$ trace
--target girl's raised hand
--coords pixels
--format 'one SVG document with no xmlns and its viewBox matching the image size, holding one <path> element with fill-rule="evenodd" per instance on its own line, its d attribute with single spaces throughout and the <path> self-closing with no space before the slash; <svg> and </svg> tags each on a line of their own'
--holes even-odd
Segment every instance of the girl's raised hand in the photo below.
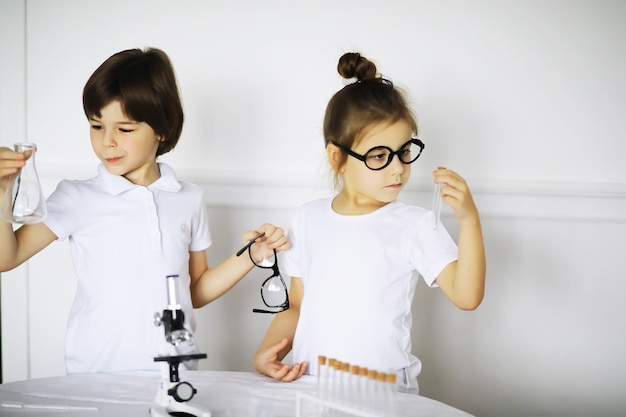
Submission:
<svg viewBox="0 0 626 417">
<path fill-rule="evenodd" d="M 454 210 L 457 221 L 461 223 L 466 220 L 476 220 L 479 215 L 478 211 L 469 188 L 464 178 L 455 172 L 446 168 L 440 167 L 433 171 L 434 182 L 442 185 L 441 191 L 442 201 L 450 206 Z"/>
<path fill-rule="evenodd" d="M 288 343 L 287 339 L 283 339 L 278 343 L 264 351 L 258 351 L 254 357 L 254 365 L 257 371 L 274 379 L 286 382 L 290 382 L 298 378 L 303 375 L 307 367 L 307 362 L 297 363 L 292 365 L 284 364 L 278 360 L 278 354 Z"/>
</svg>

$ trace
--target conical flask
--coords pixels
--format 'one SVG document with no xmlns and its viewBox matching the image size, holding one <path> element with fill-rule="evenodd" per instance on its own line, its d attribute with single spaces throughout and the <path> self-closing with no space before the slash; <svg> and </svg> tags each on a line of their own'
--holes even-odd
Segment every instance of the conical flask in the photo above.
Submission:
<svg viewBox="0 0 626 417">
<path fill-rule="evenodd" d="M 3 219 L 8 222 L 22 224 L 40 223 L 45 217 L 47 213 L 45 199 L 37 173 L 35 163 L 35 156 L 37 148 L 35 143 L 22 142 L 14 144 L 15 151 L 25 153 L 27 158 L 25 166 L 19 171 L 11 176 L 4 195 L 0 214 Z"/>
</svg>

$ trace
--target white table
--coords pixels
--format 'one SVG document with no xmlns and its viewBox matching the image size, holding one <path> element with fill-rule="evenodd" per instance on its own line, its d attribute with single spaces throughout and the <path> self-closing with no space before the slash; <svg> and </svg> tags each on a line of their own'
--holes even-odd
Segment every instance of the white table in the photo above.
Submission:
<svg viewBox="0 0 626 417">
<path fill-rule="evenodd" d="M 161 380 L 159 372 L 139 372 L 135 373 L 76 375 L 26 380 L 0 385 L 0 417 L 29 417 L 33 416 L 52 417 L 99 417 L 103 416 L 120 417 L 149 417 L 149 409 Z M 315 377 L 305 376 L 292 383 L 282 383 L 255 373 L 241 372 L 181 371 L 180 380 L 189 382 L 199 391 L 189 403 L 203 406 L 211 412 L 213 417 L 294 417 L 296 413 L 296 398 L 298 392 L 315 394 L 316 382 Z M 396 402 L 400 416 L 472 417 L 470 414 L 428 398 L 411 394 L 397 393 Z"/>
</svg>

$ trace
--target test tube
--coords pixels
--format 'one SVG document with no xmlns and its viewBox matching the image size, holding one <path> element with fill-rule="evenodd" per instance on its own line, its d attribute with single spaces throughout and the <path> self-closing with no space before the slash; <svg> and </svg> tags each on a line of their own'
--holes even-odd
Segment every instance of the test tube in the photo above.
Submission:
<svg viewBox="0 0 626 417">
<path fill-rule="evenodd" d="M 376 395 L 378 398 L 378 410 L 385 412 L 387 404 L 386 392 L 387 380 L 386 382 L 387 374 L 383 372 L 378 372 L 377 376 L 377 380 L 376 389 L 377 390 Z"/>
<path fill-rule="evenodd" d="M 386 376 L 386 382 L 387 382 L 385 390 L 385 414 L 388 416 L 396 416 L 396 396 L 397 386 L 396 388 L 397 375 L 394 373 L 388 373 Z"/>
<path fill-rule="evenodd" d="M 350 378 L 350 385 L 349 398 L 352 403 L 356 404 L 359 400 L 360 391 L 359 390 L 359 379 L 360 367 L 356 365 L 351 365 L 350 370 L 351 377 Z"/>
<path fill-rule="evenodd" d="M 442 183 L 437 183 L 435 186 L 433 198 L 433 209 L 434 217 L 433 230 L 437 228 L 440 222 L 440 217 L 442 202 L 441 193 L 441 189 L 443 185 Z M 445 167 L 439 166 L 438 169 L 445 169 Z"/>
<path fill-rule="evenodd" d="M 367 408 L 367 400 L 369 397 L 368 386 L 369 388 L 368 379 L 368 374 L 369 370 L 365 367 L 361 367 L 359 371 L 359 398 L 361 401 L 361 407 L 368 409 Z"/>
<path fill-rule="evenodd" d="M 328 360 L 329 365 L 328 382 L 328 384 L 326 393 L 326 397 L 331 401 L 336 399 L 338 395 L 337 393 L 338 383 L 338 379 L 340 375 L 339 366 L 339 361 L 333 358 Z"/>
<path fill-rule="evenodd" d="M 318 358 L 317 381 L 317 391 L 318 397 L 323 398 L 325 397 L 328 385 L 328 372 L 327 359 L 325 356 L 319 355 Z"/>
<path fill-rule="evenodd" d="M 377 371 L 369 368 L 368 373 L 368 393 L 369 411 L 374 411 L 378 409 L 377 386 Z"/>
<path fill-rule="evenodd" d="M 350 364 L 346 362 L 341 362 L 341 380 L 340 397 L 341 401 L 349 402 L 351 387 L 350 368 Z"/>
</svg>

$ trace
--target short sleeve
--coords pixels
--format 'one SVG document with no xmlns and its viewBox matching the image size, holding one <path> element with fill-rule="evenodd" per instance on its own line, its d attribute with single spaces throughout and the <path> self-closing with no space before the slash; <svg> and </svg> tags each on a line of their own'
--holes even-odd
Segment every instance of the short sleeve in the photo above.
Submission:
<svg viewBox="0 0 626 417">
<path fill-rule="evenodd" d="M 305 244 L 304 236 L 302 234 L 302 220 L 303 212 L 301 208 L 293 218 L 287 234 L 288 240 L 291 244 L 290 248 L 282 253 L 281 266 L 280 265 L 281 270 L 286 276 L 303 278 L 304 280 L 302 265 L 303 258 L 302 249 Z"/>
<path fill-rule="evenodd" d="M 212 242 L 209 225 L 208 215 L 206 207 L 204 203 L 203 194 L 201 190 L 199 190 L 198 208 L 193 219 L 193 226 L 192 237 L 189 249 L 190 252 L 202 251 L 211 246 Z"/>
<path fill-rule="evenodd" d="M 46 201 L 47 209 L 47 215 L 43 223 L 56 235 L 59 240 L 64 240 L 74 232 L 79 226 L 81 217 L 80 208 L 75 202 L 80 200 L 79 190 L 72 186 L 72 181 L 64 180 L 58 184 L 56 188 Z"/>
<path fill-rule="evenodd" d="M 416 223 L 411 245 L 411 252 L 410 257 L 417 271 L 420 273 L 427 285 L 434 287 L 438 286 L 435 281 L 437 277 L 446 266 L 458 259 L 458 246 L 441 223 L 435 230 L 433 226 L 432 212 L 430 215 L 424 216 Z"/>
</svg>

